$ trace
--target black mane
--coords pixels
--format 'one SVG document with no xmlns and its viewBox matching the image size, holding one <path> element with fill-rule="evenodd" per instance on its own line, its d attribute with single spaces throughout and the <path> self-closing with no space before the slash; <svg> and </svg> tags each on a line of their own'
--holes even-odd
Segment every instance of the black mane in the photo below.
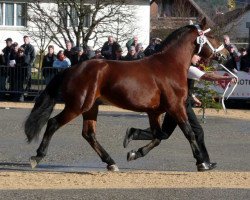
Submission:
<svg viewBox="0 0 250 200">
<path fill-rule="evenodd" d="M 189 30 L 192 28 L 194 28 L 194 25 L 188 25 L 183 27 L 182 27 L 174 31 L 163 40 L 160 45 L 157 52 L 159 52 L 163 50 L 166 46 L 170 44 L 174 41 L 178 40 L 181 37 Z"/>
</svg>

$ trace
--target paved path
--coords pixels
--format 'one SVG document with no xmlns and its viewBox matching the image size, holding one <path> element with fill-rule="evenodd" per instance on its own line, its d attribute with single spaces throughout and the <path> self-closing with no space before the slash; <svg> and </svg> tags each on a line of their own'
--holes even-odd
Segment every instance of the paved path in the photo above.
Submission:
<svg viewBox="0 0 250 200">
<path fill-rule="evenodd" d="M 168 141 L 162 141 L 161 145 L 144 158 L 129 163 L 125 160 L 127 151 L 141 147 L 146 142 L 140 141 L 132 142 L 127 149 L 123 149 L 122 144 L 125 131 L 127 127 L 132 126 L 146 128 L 148 125 L 148 121 L 145 115 L 129 112 L 119 112 L 104 111 L 100 112 L 97 129 L 97 136 L 99 141 L 110 154 L 117 163 L 121 171 L 148 170 L 165 171 L 196 172 L 195 162 L 192 156 L 190 146 L 178 128 Z M 222 189 L 218 188 L 203 188 L 199 189 L 195 188 L 143 189 L 138 188 L 134 190 L 130 189 L 105 189 L 63 190 L 53 189 L 44 191 L 38 190 L 0 190 L 0 199 L 37 199 L 41 196 L 45 199 L 247 199 L 250 195 L 249 189 L 226 188 Z M 250 172 L 250 120 L 246 120 L 223 118 L 219 118 L 212 116 L 207 119 L 207 123 L 203 125 L 206 137 L 206 143 L 212 160 L 218 162 L 218 167 L 215 171 L 222 172 Z M 53 138 L 47 156 L 35 171 L 62 172 L 76 172 L 105 171 L 105 165 L 87 143 L 81 136 L 81 117 L 73 121 L 58 131 Z M 26 144 L 22 126 L 24 120 L 30 109 L 0 109 L 0 135 L 1 139 L 0 148 L 0 171 L 20 171 L 31 172 L 27 161 L 30 156 L 34 155 L 39 143 Z M 60 112 L 57 109 L 55 113 Z"/>
</svg>

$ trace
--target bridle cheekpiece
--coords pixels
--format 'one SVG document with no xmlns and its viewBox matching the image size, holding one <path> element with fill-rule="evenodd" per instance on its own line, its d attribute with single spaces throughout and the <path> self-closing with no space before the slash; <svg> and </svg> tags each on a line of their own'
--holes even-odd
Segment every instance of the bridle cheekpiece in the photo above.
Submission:
<svg viewBox="0 0 250 200">
<path fill-rule="evenodd" d="M 202 48 L 204 44 L 207 44 L 213 52 L 213 54 L 215 54 L 224 49 L 224 44 L 220 45 L 218 48 L 214 48 L 207 38 L 205 34 L 209 32 L 210 31 L 212 30 L 210 28 L 203 31 L 203 29 L 202 31 L 199 25 L 194 25 L 197 29 L 199 35 L 196 40 L 197 44 L 199 44 L 199 49 L 197 53 L 198 54 L 200 53 Z"/>
</svg>

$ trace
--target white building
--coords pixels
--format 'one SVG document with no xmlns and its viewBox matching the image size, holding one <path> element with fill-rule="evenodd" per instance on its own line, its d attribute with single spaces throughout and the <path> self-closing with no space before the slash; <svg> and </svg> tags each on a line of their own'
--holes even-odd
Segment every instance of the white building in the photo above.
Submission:
<svg viewBox="0 0 250 200">
<path fill-rule="evenodd" d="M 0 1 L 0 51 L 5 47 L 5 39 L 10 37 L 11 38 L 20 45 L 23 44 L 23 36 L 27 34 L 27 25 L 31 25 L 30 24 L 26 17 L 29 11 L 27 8 L 27 3 L 33 1 L 18 0 L 12 1 L 14 0 Z M 149 0 L 136 0 L 138 1 L 126 0 L 129 2 L 126 4 L 133 14 L 136 21 L 136 30 L 131 37 L 132 39 L 133 35 L 139 36 L 139 40 L 145 48 L 149 44 L 150 21 L 150 5 Z M 51 1 L 41 1 L 45 6 L 51 6 Z M 89 46 L 93 45 L 93 41 L 89 41 L 88 44 Z M 107 41 L 103 39 L 103 41 L 98 41 L 99 44 L 105 43 L 103 42 Z M 122 46 L 125 50 L 125 45 L 123 42 Z M 126 24 L 128 29 L 130 24 Z M 36 47 L 35 43 L 31 42 L 35 47 Z M 125 29 L 127 27 L 122 27 Z"/>
</svg>

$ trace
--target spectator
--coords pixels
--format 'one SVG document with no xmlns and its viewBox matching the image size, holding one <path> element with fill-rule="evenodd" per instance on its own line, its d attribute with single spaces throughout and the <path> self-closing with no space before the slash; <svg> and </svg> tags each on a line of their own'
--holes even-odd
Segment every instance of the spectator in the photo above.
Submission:
<svg viewBox="0 0 250 200">
<path fill-rule="evenodd" d="M 2 53 L 0 53 L 0 64 L 1 66 L 4 65 L 4 57 Z"/>
<path fill-rule="evenodd" d="M 147 47 L 144 52 L 145 56 L 149 56 L 153 54 L 159 50 L 161 42 L 161 39 L 159 38 L 152 38 L 150 41 L 150 43 Z"/>
<path fill-rule="evenodd" d="M 143 47 L 141 43 L 138 43 L 136 47 L 135 47 L 137 59 L 141 59 L 145 57 L 144 52 L 144 51 Z"/>
<path fill-rule="evenodd" d="M 241 70 L 246 72 L 249 73 L 250 73 L 250 45 L 247 51 L 245 48 L 242 52 L 241 63 Z"/>
<path fill-rule="evenodd" d="M 92 47 L 88 46 L 85 47 L 87 48 L 84 48 L 89 59 L 93 58 L 95 56 L 95 52 Z"/>
<path fill-rule="evenodd" d="M 230 48 L 233 47 L 235 52 L 238 53 L 238 51 L 237 47 L 233 44 L 231 43 L 230 38 L 228 35 L 225 35 L 223 36 L 225 48 L 229 51 L 230 51 Z"/>
<path fill-rule="evenodd" d="M 139 37 L 135 36 L 131 39 L 127 41 L 129 42 L 126 43 L 127 50 L 129 51 L 130 47 L 132 46 L 136 47 L 138 43 L 138 38 Z"/>
<path fill-rule="evenodd" d="M 15 58 L 15 63 L 12 69 L 11 78 L 12 88 L 13 86 L 12 90 L 15 91 L 14 98 L 13 100 L 16 101 L 23 102 L 24 100 L 24 94 L 23 96 L 24 88 L 24 83 L 26 78 L 27 72 L 27 67 L 29 66 L 29 62 L 30 60 L 25 54 L 25 50 L 21 47 L 20 47 L 15 55 L 13 54 Z"/>
<path fill-rule="evenodd" d="M 89 58 L 85 50 L 81 47 L 76 47 L 75 50 L 77 52 L 73 55 L 71 64 L 74 65 L 75 65 L 84 61 L 89 60 Z"/>
<path fill-rule="evenodd" d="M 0 70 L 0 100 L 4 100 L 5 98 L 6 85 L 7 73 L 7 67 L 4 67 L 2 66 Z M 8 65 L 10 57 L 11 50 L 12 40 L 11 38 L 7 38 L 5 41 L 6 43 L 6 47 L 2 50 L 3 54 L 2 60 L 2 64 L 6 66 Z"/>
<path fill-rule="evenodd" d="M 247 53 L 247 52 L 246 48 L 240 48 L 239 51 L 241 55 L 241 57 L 246 55 Z"/>
<path fill-rule="evenodd" d="M 229 46 L 228 45 L 229 52 L 229 56 L 225 64 L 226 67 L 231 71 L 236 73 L 239 69 L 240 70 L 237 65 L 237 61 L 238 63 L 240 59 L 240 55 L 241 54 L 237 53 L 236 52 L 233 45 Z"/>
<path fill-rule="evenodd" d="M 48 48 L 48 53 L 44 56 L 42 64 L 42 74 L 45 80 L 45 84 L 47 85 L 55 74 L 52 67 L 53 67 L 53 64 L 56 59 L 56 56 L 54 52 L 54 47 L 53 45 L 49 45 Z"/>
<path fill-rule="evenodd" d="M 10 59 L 8 64 L 9 74 L 10 91 L 16 91 L 17 89 L 18 88 L 14 85 L 18 82 L 18 79 L 16 79 L 16 69 L 15 71 L 16 62 L 18 55 L 18 51 L 19 47 L 18 43 L 14 42 L 11 47 L 11 51 L 9 59 Z M 11 95 L 13 98 L 13 100 L 17 100 L 16 98 Z M 15 94 L 14 95 L 15 97 Z"/>
<path fill-rule="evenodd" d="M 100 50 L 95 50 L 95 54 L 93 58 L 92 56 L 92 59 L 104 59 L 104 57 L 102 55 Z"/>
<path fill-rule="evenodd" d="M 7 66 L 9 62 L 10 52 L 11 54 L 12 39 L 10 38 L 8 38 L 4 41 L 6 41 L 6 46 L 2 51 L 4 55 L 4 65 L 6 65 Z"/>
<path fill-rule="evenodd" d="M 75 53 L 73 46 L 73 43 L 70 41 L 66 41 L 66 49 L 64 51 L 64 55 L 72 62 L 73 57 Z"/>
<path fill-rule="evenodd" d="M 31 69 L 34 63 L 36 55 L 35 54 L 35 50 L 33 46 L 33 45 L 30 44 L 30 37 L 26 35 L 23 37 L 24 43 L 25 44 L 21 45 L 21 48 L 25 49 L 24 50 L 25 58 L 28 65 L 26 65 L 26 69 L 25 76 L 27 83 L 26 89 L 28 90 L 30 88 L 31 84 Z"/>
<path fill-rule="evenodd" d="M 138 59 L 137 56 L 136 51 L 134 46 L 131 46 L 129 49 L 128 53 L 125 57 L 124 60 L 128 61 L 137 60 Z"/>
<path fill-rule="evenodd" d="M 235 61 L 231 61 L 234 62 L 235 62 L 235 68 L 237 71 L 240 70 L 240 54 L 237 48 L 234 44 L 231 43 L 230 38 L 228 35 L 225 35 L 223 36 L 225 48 L 229 51 L 231 55 L 231 59 Z"/>
<path fill-rule="evenodd" d="M 121 46 L 115 41 L 114 40 L 113 36 L 109 36 L 108 39 L 109 40 L 105 42 L 101 50 L 101 53 L 106 59 L 111 60 L 115 58 L 115 51 Z"/>
<path fill-rule="evenodd" d="M 71 61 L 64 55 L 64 51 L 62 50 L 60 50 L 57 55 L 57 59 L 53 62 L 53 67 L 58 69 L 58 70 L 70 67 L 71 65 Z"/>
<path fill-rule="evenodd" d="M 11 47 L 11 52 L 9 57 L 9 61 L 7 65 L 10 67 L 14 67 L 15 66 L 18 53 L 19 46 L 18 43 L 14 42 Z"/>
<path fill-rule="evenodd" d="M 125 60 L 125 59 L 122 55 L 123 51 L 121 47 L 119 47 L 115 52 L 115 56 L 114 60 Z"/>
</svg>

